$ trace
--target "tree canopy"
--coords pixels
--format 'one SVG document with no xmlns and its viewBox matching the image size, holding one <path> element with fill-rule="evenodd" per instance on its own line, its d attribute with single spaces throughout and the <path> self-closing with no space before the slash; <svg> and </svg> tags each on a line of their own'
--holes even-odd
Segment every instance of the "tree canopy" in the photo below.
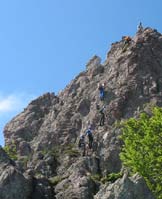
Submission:
<svg viewBox="0 0 162 199">
<path fill-rule="evenodd" d="M 137 172 L 144 177 L 146 182 L 149 187 L 157 197 L 158 199 L 162 199 L 162 108 L 155 107 L 150 111 L 152 112 L 151 116 L 145 113 L 141 113 L 138 119 L 131 118 L 126 121 L 122 123 L 122 132 L 121 138 L 124 144 L 121 152 L 120 157 L 124 165 L 130 168 L 133 173 Z"/>
</svg>

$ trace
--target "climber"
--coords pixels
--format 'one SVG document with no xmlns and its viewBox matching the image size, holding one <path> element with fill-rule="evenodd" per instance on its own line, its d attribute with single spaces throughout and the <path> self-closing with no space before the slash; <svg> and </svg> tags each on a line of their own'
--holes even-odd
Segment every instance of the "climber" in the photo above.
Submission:
<svg viewBox="0 0 162 199">
<path fill-rule="evenodd" d="M 96 138 L 94 138 L 93 143 L 92 150 L 96 155 L 97 153 L 98 147 L 98 143 Z"/>
<path fill-rule="evenodd" d="M 125 36 L 124 38 L 124 42 L 125 46 L 126 44 L 130 44 L 131 40 L 131 37 L 127 36 Z"/>
<path fill-rule="evenodd" d="M 127 36 L 124 36 L 124 46 L 123 44 L 122 52 L 125 52 L 131 41 L 132 40 L 131 37 Z"/>
<path fill-rule="evenodd" d="M 104 100 L 105 95 L 105 91 L 104 87 L 105 87 L 104 83 L 100 84 L 99 82 L 98 86 L 99 92 L 99 96 L 101 101 Z"/>
<path fill-rule="evenodd" d="M 137 28 L 137 30 L 140 34 L 143 30 L 143 27 L 141 22 L 140 22 Z"/>
<path fill-rule="evenodd" d="M 81 148 L 82 154 L 82 156 L 85 156 L 86 149 L 84 148 L 86 148 L 85 145 L 85 136 L 83 135 L 81 135 L 79 141 L 78 146 L 80 150 Z"/>
<path fill-rule="evenodd" d="M 89 149 L 92 149 L 93 140 L 92 129 L 90 128 L 88 128 L 85 133 L 86 136 L 87 134 L 89 141 Z"/>
<path fill-rule="evenodd" d="M 101 114 L 100 119 L 100 126 L 104 126 L 105 120 L 105 106 L 104 106 L 99 110 L 100 116 Z"/>
</svg>

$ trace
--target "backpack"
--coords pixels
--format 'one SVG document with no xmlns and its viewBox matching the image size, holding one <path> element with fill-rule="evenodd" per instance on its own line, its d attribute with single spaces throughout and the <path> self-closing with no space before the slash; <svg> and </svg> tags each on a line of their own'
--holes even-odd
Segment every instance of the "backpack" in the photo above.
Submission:
<svg viewBox="0 0 162 199">
<path fill-rule="evenodd" d="M 80 148 L 81 147 L 85 144 L 83 139 L 79 139 L 78 147 Z"/>
<path fill-rule="evenodd" d="M 87 130 L 86 131 L 87 136 L 88 135 L 92 134 L 91 130 L 89 129 Z"/>
</svg>

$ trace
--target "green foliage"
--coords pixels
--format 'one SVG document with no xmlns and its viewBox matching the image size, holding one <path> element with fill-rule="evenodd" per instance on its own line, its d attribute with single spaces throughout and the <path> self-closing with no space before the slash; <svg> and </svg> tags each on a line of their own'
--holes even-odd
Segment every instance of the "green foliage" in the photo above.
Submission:
<svg viewBox="0 0 162 199">
<path fill-rule="evenodd" d="M 52 185 L 55 186 L 60 182 L 62 181 L 62 177 L 60 176 L 55 176 L 49 179 L 49 180 Z"/>
<path fill-rule="evenodd" d="M 112 183 L 116 181 L 117 179 L 122 177 L 122 173 L 118 172 L 120 173 L 111 173 L 106 176 L 104 176 L 101 180 L 102 183 L 111 182 Z"/>
<path fill-rule="evenodd" d="M 43 156 L 47 155 L 51 156 L 57 159 L 59 158 L 59 154 L 63 154 L 67 155 L 71 157 L 78 157 L 80 154 L 78 150 L 79 149 L 76 149 L 74 144 L 69 144 L 67 145 L 62 147 L 60 146 L 54 146 L 51 150 L 47 149 L 45 149 L 41 151 L 42 155 L 45 155 Z"/>
<path fill-rule="evenodd" d="M 64 154 L 69 155 L 71 157 L 78 157 L 80 154 L 78 150 L 79 149 L 76 149 L 74 144 L 70 144 L 66 146 L 64 150 Z"/>
<path fill-rule="evenodd" d="M 14 144 L 10 145 L 12 146 L 6 145 L 3 149 L 12 160 L 17 160 L 18 156 L 17 158 L 16 145 Z"/>
<path fill-rule="evenodd" d="M 111 173 L 103 177 L 99 174 L 91 175 L 90 177 L 93 181 L 105 184 L 107 182 L 111 182 L 112 183 L 116 181 L 117 179 L 122 177 L 122 173 Z"/>
<path fill-rule="evenodd" d="M 122 51 L 123 53 L 126 52 L 126 51 L 129 46 L 129 44 L 127 43 L 125 44 L 124 45 Z"/>
<path fill-rule="evenodd" d="M 101 175 L 99 174 L 93 174 L 95 175 L 91 175 L 90 178 L 95 182 L 100 182 L 101 178 Z"/>
<path fill-rule="evenodd" d="M 51 156 L 57 159 L 59 156 L 60 150 L 59 146 L 57 146 L 53 147 L 53 148 L 49 150 L 50 149 L 46 149 L 42 150 L 42 155 L 45 155 L 43 156 L 47 155 Z"/>
<path fill-rule="evenodd" d="M 117 179 L 122 177 L 122 175 L 119 171 L 119 173 L 110 173 L 108 176 L 107 180 L 112 182 L 112 183 L 116 181 Z"/>
<path fill-rule="evenodd" d="M 54 186 L 55 186 L 59 183 L 65 179 L 69 177 L 70 176 L 58 176 L 60 175 L 49 178 L 50 183 Z M 70 186 L 68 184 L 64 184 L 63 188 L 64 186 L 64 189 L 66 189 Z"/>
<path fill-rule="evenodd" d="M 64 191 L 69 188 L 70 185 L 69 184 L 65 184 L 63 185 Z"/>
<path fill-rule="evenodd" d="M 122 123 L 122 129 L 123 133 L 121 137 L 124 143 L 120 157 L 124 165 L 130 167 L 133 173 L 137 172 L 145 178 L 146 182 L 149 187 L 157 197 L 158 199 L 162 199 L 162 188 L 161 184 L 162 180 L 162 108 L 155 107 L 151 109 L 152 113 L 152 116 L 149 116 L 145 113 L 141 113 L 139 119 L 130 118 L 130 119 Z"/>
<path fill-rule="evenodd" d="M 25 168 L 27 168 L 27 164 L 31 158 L 31 155 L 27 155 L 29 156 L 24 156 L 19 159 L 22 163 L 23 168 L 27 169 Z"/>
<path fill-rule="evenodd" d="M 113 127 L 118 128 L 122 127 L 121 126 L 121 122 L 118 120 L 116 120 L 113 125 Z"/>
</svg>

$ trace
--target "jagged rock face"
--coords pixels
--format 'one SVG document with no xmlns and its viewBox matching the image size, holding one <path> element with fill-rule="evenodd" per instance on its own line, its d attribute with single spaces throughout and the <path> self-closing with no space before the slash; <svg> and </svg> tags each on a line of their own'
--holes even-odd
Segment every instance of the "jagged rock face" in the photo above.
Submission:
<svg viewBox="0 0 162 199">
<path fill-rule="evenodd" d="M 22 173 L 19 172 L 15 165 L 13 161 L 8 158 L 8 157 L 2 149 L 1 147 L 0 150 L 0 198 L 3 199 L 14 199 L 12 198 L 19 199 L 27 199 L 31 196 L 32 190 L 32 185 L 30 181 L 30 180 L 25 178 Z"/>
<path fill-rule="evenodd" d="M 95 199 L 138 199 L 146 199 L 144 198 L 151 199 L 155 199 L 155 198 L 147 187 L 144 180 L 140 177 L 137 175 L 134 176 L 129 178 L 127 177 L 129 176 L 123 176 L 123 178 L 122 179 L 118 179 L 115 183 L 108 185 L 104 185 L 97 194 L 94 198 Z"/>
<path fill-rule="evenodd" d="M 150 102 L 162 106 L 162 35 L 155 30 L 148 28 L 136 33 L 127 49 L 123 51 L 124 40 L 113 44 L 104 63 L 102 65 L 100 58 L 95 56 L 88 62 L 86 70 L 78 75 L 57 97 L 52 93 L 47 93 L 30 103 L 26 109 L 7 124 L 4 130 L 5 140 L 5 144 L 11 146 L 16 146 L 18 157 L 17 165 L 19 165 L 20 169 L 23 173 L 31 173 L 34 178 L 35 188 L 35 194 L 34 199 L 38 197 L 36 190 L 40 190 L 44 187 L 42 198 L 54 198 L 54 194 L 57 199 L 63 198 L 67 199 L 72 198 L 93 198 L 99 189 L 98 184 L 93 181 L 90 176 L 95 174 L 106 175 L 113 172 L 119 172 L 122 166 L 119 156 L 122 144 L 118 138 L 121 132 L 115 125 L 118 121 L 131 117 L 136 117 L 144 109 L 143 104 Z M 96 149 L 94 153 L 90 152 L 88 157 L 82 158 L 78 152 L 77 145 L 77 140 L 80 134 L 84 133 L 86 129 L 91 123 L 96 144 Z M 100 115 L 96 105 L 101 106 L 106 105 L 106 121 L 103 127 L 99 127 L 99 121 Z M 98 87 L 98 83 L 105 83 L 105 97 L 104 101 L 100 101 Z M 58 176 L 60 181 L 51 184 L 50 179 Z M 44 183 L 41 187 L 38 186 L 41 179 L 46 179 L 49 183 Z M 83 172 L 80 173 L 78 167 L 82 167 Z M 26 160 L 24 165 L 21 161 Z M 132 190 L 134 185 L 130 183 L 132 187 Z"/>
</svg>

